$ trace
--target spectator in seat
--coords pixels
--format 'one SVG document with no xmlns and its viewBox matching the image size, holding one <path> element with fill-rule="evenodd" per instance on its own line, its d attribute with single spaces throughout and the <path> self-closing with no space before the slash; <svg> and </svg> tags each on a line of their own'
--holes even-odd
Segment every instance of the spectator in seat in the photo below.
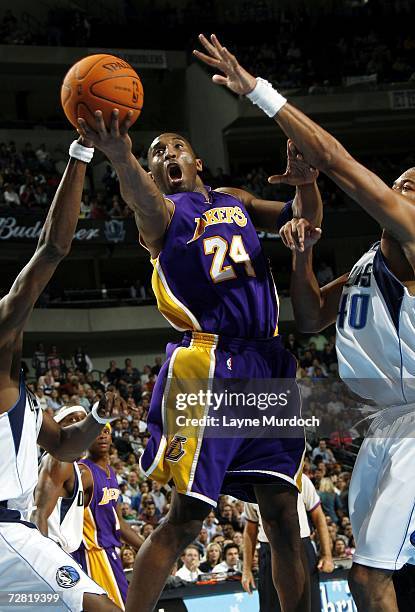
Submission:
<svg viewBox="0 0 415 612">
<path fill-rule="evenodd" d="M 36 385 L 36 389 L 35 394 L 38 402 L 42 410 L 43 411 L 48 409 L 47 397 L 45 395 L 43 389 L 40 385 Z"/>
<path fill-rule="evenodd" d="M 130 443 L 134 454 L 136 458 L 136 459 L 140 456 L 143 451 L 144 447 L 143 446 L 139 428 L 138 426 L 133 426 L 132 430 L 132 434 L 130 437 Z"/>
<path fill-rule="evenodd" d="M 36 185 L 33 196 L 34 200 L 34 202 L 33 202 L 36 206 L 41 208 L 46 209 L 49 203 L 49 197 L 43 185 L 39 184 L 40 185 Z"/>
<path fill-rule="evenodd" d="M 52 345 L 51 348 L 49 355 L 48 353 L 47 362 L 47 368 L 50 369 L 55 369 L 61 372 L 63 363 L 63 361 L 57 351 L 57 349 L 56 345 Z"/>
<path fill-rule="evenodd" d="M 32 367 L 34 368 L 37 379 L 38 378 L 46 373 L 47 369 L 47 361 L 43 343 L 38 343 L 32 358 Z"/>
<path fill-rule="evenodd" d="M 110 384 L 117 385 L 119 380 L 121 376 L 121 370 L 118 368 L 115 360 L 112 360 L 109 362 L 110 366 L 106 371 L 105 374 L 107 377 Z"/>
<path fill-rule="evenodd" d="M 3 198 L 5 203 L 11 207 L 15 207 L 20 206 L 21 202 L 18 194 L 15 190 L 14 185 L 10 184 L 11 183 L 6 183 L 4 186 Z"/>
<path fill-rule="evenodd" d="M 202 527 L 197 538 L 196 539 L 193 543 L 198 549 L 200 554 L 200 558 L 205 556 L 206 548 L 208 544 L 208 533 L 206 529 Z"/>
<path fill-rule="evenodd" d="M 143 369 L 143 372 L 140 377 L 141 383 L 143 385 L 144 385 L 149 382 L 149 377 L 151 373 L 151 368 L 149 365 L 145 365 Z"/>
<path fill-rule="evenodd" d="M 321 353 L 324 349 L 327 343 L 327 339 L 323 334 L 319 333 L 314 335 L 309 338 L 309 346 L 311 347 L 312 344 L 314 344 L 314 347 L 317 352 Z"/>
<path fill-rule="evenodd" d="M 152 482 L 151 494 L 157 509 L 163 515 L 164 508 L 167 502 L 166 497 L 161 489 L 161 485 L 155 481 Z"/>
<path fill-rule="evenodd" d="M 206 561 L 200 564 L 199 570 L 203 573 L 209 573 L 213 572 L 213 568 L 217 566 L 221 561 L 222 555 L 222 551 L 221 547 L 218 543 L 212 542 L 207 546 L 206 553 Z"/>
<path fill-rule="evenodd" d="M 152 367 L 151 372 L 154 375 L 158 376 L 162 366 L 162 361 L 161 357 L 156 357 L 155 360 L 155 365 Z"/>
<path fill-rule="evenodd" d="M 341 504 L 339 499 L 339 495 L 336 493 L 334 485 L 331 479 L 327 477 L 321 479 L 318 490 L 318 494 L 320 498 L 324 514 L 329 516 L 336 525 L 339 521 L 338 510 L 342 509 L 341 508 Z"/>
<path fill-rule="evenodd" d="M 74 355 L 73 358 L 74 367 L 84 374 L 93 370 L 93 366 L 92 362 L 90 358 L 86 353 L 84 347 L 78 346 Z"/>
<path fill-rule="evenodd" d="M 320 456 L 322 461 L 325 463 L 335 463 L 335 459 L 332 451 L 328 448 L 325 440 L 321 439 L 318 446 L 313 449 L 311 457 L 314 462 L 317 456 Z"/>
<path fill-rule="evenodd" d="M 140 531 L 140 534 L 144 537 L 142 538 L 147 539 L 151 534 L 154 530 L 154 526 L 150 523 L 145 523 L 142 527 Z"/>
<path fill-rule="evenodd" d="M 211 541 L 213 537 L 214 537 L 218 530 L 218 520 L 215 515 L 215 514 L 212 510 L 208 515 L 203 524 L 203 525 L 206 529 L 208 533 L 209 542 L 210 541 Z"/>
<path fill-rule="evenodd" d="M 120 555 L 122 563 L 123 568 L 124 570 L 128 570 L 133 569 L 135 558 L 135 552 L 130 546 L 126 545 L 125 545 L 121 547 Z"/>
<path fill-rule="evenodd" d="M 235 510 L 231 504 L 225 504 L 218 518 L 220 524 L 224 525 L 230 523 L 234 530 L 241 530 L 242 528 L 241 517 L 236 516 Z"/>
<path fill-rule="evenodd" d="M 193 545 L 189 545 L 185 550 L 181 558 L 183 562 L 183 566 L 177 571 L 175 575 L 185 581 L 190 582 L 196 582 L 201 572 L 199 568 L 200 562 L 200 556 L 197 547 Z"/>
<path fill-rule="evenodd" d="M 335 541 L 333 548 L 333 559 L 343 559 L 350 558 L 350 555 L 347 555 L 345 542 L 341 538 L 337 538 Z"/>
<path fill-rule="evenodd" d="M 136 384 L 140 379 L 140 374 L 137 368 L 134 367 L 131 359 L 126 357 L 125 362 L 125 366 L 121 373 L 121 378 L 129 384 Z"/>
<path fill-rule="evenodd" d="M 236 572 L 242 572 L 242 564 L 240 558 L 240 554 L 239 547 L 233 543 L 230 543 L 226 545 L 225 544 L 223 552 L 224 560 L 213 568 L 213 573 L 226 573 L 231 571 Z"/>
<path fill-rule="evenodd" d="M 151 524 L 154 526 L 158 525 L 160 517 L 160 514 L 157 509 L 154 503 L 155 502 L 148 498 L 144 504 L 144 508 L 139 518 L 143 521 Z"/>
<path fill-rule="evenodd" d="M 62 405 L 60 400 L 59 399 L 59 394 L 57 389 L 53 389 L 51 392 L 49 397 L 47 397 L 47 402 L 48 408 L 50 408 L 55 412 L 60 409 Z"/>
<path fill-rule="evenodd" d="M 128 482 L 128 490 L 131 498 L 135 496 L 139 493 L 140 489 L 139 488 L 139 479 L 138 475 L 135 471 L 131 471 L 128 475 L 127 484 Z"/>
</svg>

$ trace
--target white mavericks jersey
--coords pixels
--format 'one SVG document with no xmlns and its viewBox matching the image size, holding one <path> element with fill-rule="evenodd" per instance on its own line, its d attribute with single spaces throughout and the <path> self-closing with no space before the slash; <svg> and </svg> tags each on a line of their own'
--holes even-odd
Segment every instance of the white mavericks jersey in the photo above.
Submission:
<svg viewBox="0 0 415 612">
<path fill-rule="evenodd" d="M 372 400 L 381 406 L 401 405 L 415 402 L 415 298 L 388 268 L 378 242 L 359 260 L 352 270 L 342 292 L 336 326 L 337 331 L 336 342 L 340 376 L 353 392 L 364 398 Z"/>
<path fill-rule="evenodd" d="M 22 520 L 28 521 L 33 508 L 33 493 L 38 480 L 37 438 L 42 424 L 42 411 L 34 395 L 27 391 L 21 373 L 19 388 L 19 398 L 12 408 L 0 415 L 0 444 L 2 459 L 2 465 L 0 471 L 0 522 L 8 522 Z"/>
<path fill-rule="evenodd" d="M 73 464 L 75 475 L 74 490 L 72 496 L 68 498 L 59 497 L 57 504 L 48 519 L 48 536 L 60 545 L 66 552 L 71 553 L 78 549 L 82 540 L 84 508 L 84 495 L 80 469 L 75 461 Z"/>
</svg>

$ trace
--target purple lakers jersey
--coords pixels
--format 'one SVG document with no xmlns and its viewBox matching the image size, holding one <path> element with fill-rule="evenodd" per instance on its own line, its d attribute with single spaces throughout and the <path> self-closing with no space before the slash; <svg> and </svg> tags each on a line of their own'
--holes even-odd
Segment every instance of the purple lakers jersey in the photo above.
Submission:
<svg viewBox="0 0 415 612">
<path fill-rule="evenodd" d="M 83 537 L 81 546 L 87 549 L 116 547 L 120 547 L 120 527 L 116 510 L 117 502 L 120 492 L 114 470 L 108 465 L 108 472 L 88 459 L 82 459 L 78 464 L 87 466 L 91 471 L 94 483 L 92 496 L 89 504 L 84 511 L 84 516 Z"/>
<path fill-rule="evenodd" d="M 199 192 L 186 192 L 167 196 L 175 205 L 174 213 L 166 233 L 162 251 L 156 260 L 152 261 L 154 267 L 152 283 L 160 311 L 176 329 L 208 332 L 231 337 L 250 338 L 268 338 L 278 334 L 278 297 L 269 266 L 263 252 L 254 226 L 243 204 L 233 196 L 208 189 L 209 201 Z"/>
</svg>

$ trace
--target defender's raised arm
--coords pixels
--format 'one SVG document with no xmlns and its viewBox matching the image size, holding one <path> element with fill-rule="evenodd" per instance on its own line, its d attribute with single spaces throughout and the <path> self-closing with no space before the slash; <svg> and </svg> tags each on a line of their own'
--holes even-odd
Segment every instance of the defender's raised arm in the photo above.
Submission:
<svg viewBox="0 0 415 612">
<path fill-rule="evenodd" d="M 202 34 L 199 38 L 208 53 L 194 52 L 195 56 L 208 65 L 220 71 L 221 74 L 215 74 L 212 79 L 217 84 L 224 85 L 237 94 L 246 95 L 266 113 L 275 120 L 289 138 L 291 138 L 309 163 L 325 173 L 342 189 L 355 200 L 402 244 L 412 241 L 415 234 L 415 208 L 409 198 L 403 197 L 399 190 L 414 188 L 415 183 L 408 180 L 394 189 L 389 188 L 381 179 L 354 159 L 335 138 L 293 106 L 268 83 L 262 79 L 257 79 L 243 68 L 227 48 L 223 47 L 215 35 L 211 35 L 211 43 Z M 415 253 L 410 253 L 405 248 L 405 252 L 415 266 Z M 270 182 L 274 182 L 274 178 L 270 176 Z"/>
<path fill-rule="evenodd" d="M 49 211 L 34 254 L 28 263 L 19 274 L 8 293 L 0 302 L 0 347 L 4 345 L 12 336 L 16 336 L 20 333 L 28 318 L 38 298 L 48 283 L 61 260 L 69 253 L 79 214 L 82 193 L 87 163 L 71 158 L 68 164 Z"/>
</svg>

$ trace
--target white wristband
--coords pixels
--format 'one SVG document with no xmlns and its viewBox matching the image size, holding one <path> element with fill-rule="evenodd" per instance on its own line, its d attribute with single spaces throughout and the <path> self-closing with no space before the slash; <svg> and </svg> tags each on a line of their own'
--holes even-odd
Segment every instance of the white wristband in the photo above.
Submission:
<svg viewBox="0 0 415 612">
<path fill-rule="evenodd" d="M 86 147 L 82 145 L 76 140 L 72 142 L 69 148 L 69 153 L 70 157 L 74 158 L 83 162 L 88 163 L 92 160 L 94 152 L 94 147 Z"/>
<path fill-rule="evenodd" d="M 99 402 L 96 402 L 93 406 L 91 410 L 91 414 L 96 421 L 101 424 L 106 425 L 106 424 L 115 420 L 120 417 L 100 417 L 98 413 Z"/>
<path fill-rule="evenodd" d="M 271 118 L 275 116 L 287 102 L 287 99 L 276 91 L 270 82 L 258 77 L 256 86 L 246 97 L 254 104 L 260 108 Z"/>
</svg>

